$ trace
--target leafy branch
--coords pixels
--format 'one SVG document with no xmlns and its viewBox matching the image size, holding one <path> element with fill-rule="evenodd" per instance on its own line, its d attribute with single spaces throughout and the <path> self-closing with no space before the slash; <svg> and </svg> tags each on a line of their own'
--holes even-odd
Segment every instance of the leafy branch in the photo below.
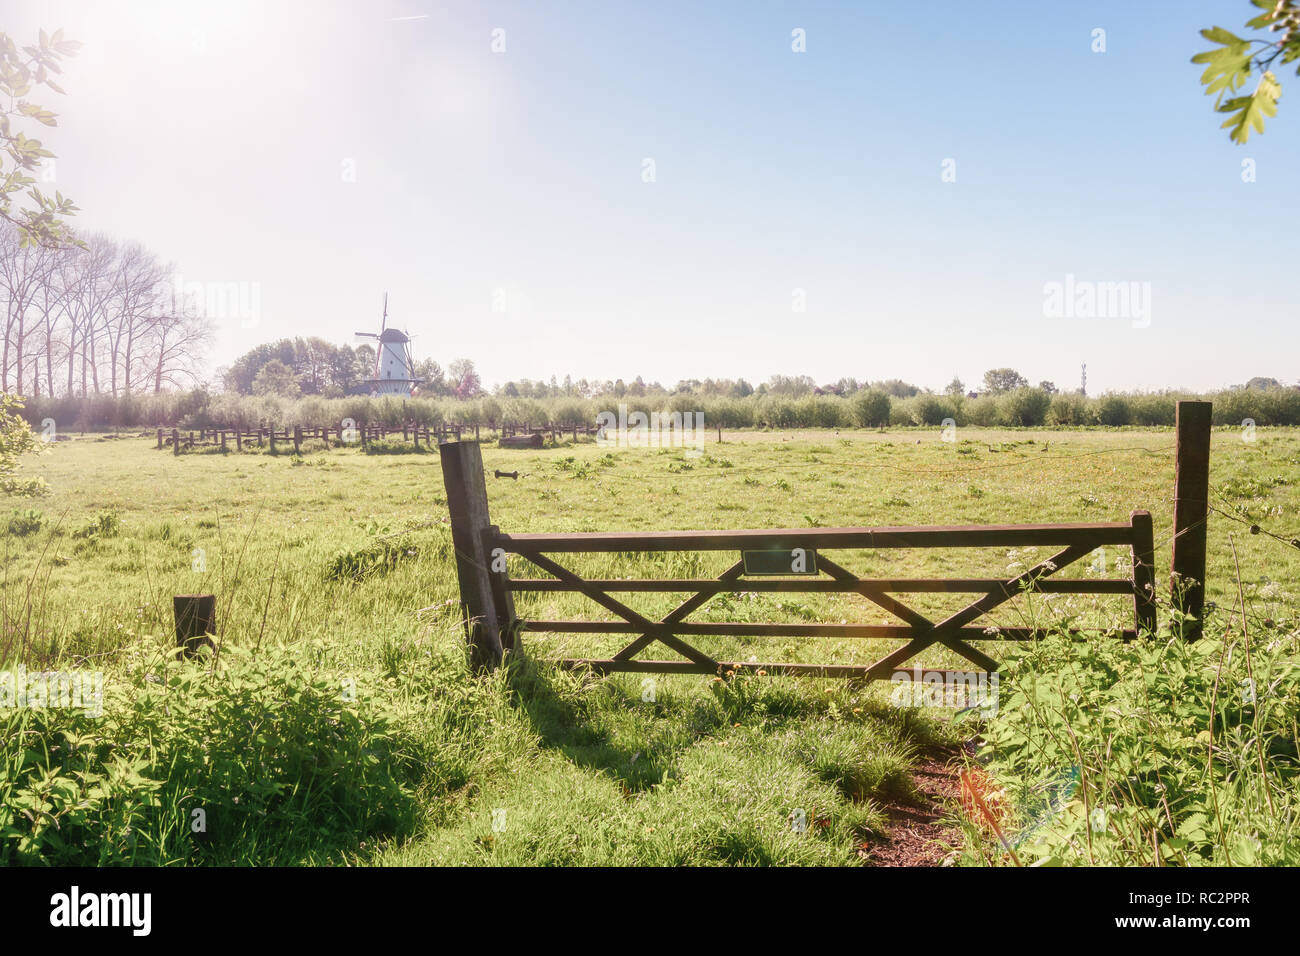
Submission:
<svg viewBox="0 0 1300 956">
<path fill-rule="evenodd" d="M 52 197 L 37 188 L 33 172 L 54 155 L 40 140 L 30 138 L 15 126 L 19 121 L 30 120 L 48 127 L 58 126 L 56 114 L 26 99 L 33 89 L 42 86 L 62 95 L 64 91 L 51 77 L 62 73 L 61 60 L 76 54 L 82 44 L 64 38 L 61 28 L 51 35 L 41 29 L 37 45 L 19 48 L 8 34 L 0 32 L 0 218 L 18 226 L 24 245 L 55 246 L 75 241 L 60 217 L 75 214 L 77 207 L 57 190 Z M 15 200 L 24 197 L 29 204 L 15 209 Z"/>
<path fill-rule="evenodd" d="M 1242 38 L 1219 26 L 1203 30 L 1200 35 L 1219 46 L 1192 56 L 1192 62 L 1206 66 L 1201 78 L 1207 95 L 1217 94 L 1215 110 L 1228 116 L 1220 127 L 1230 129 L 1230 140 L 1245 145 L 1252 129 L 1262 134 L 1266 119 L 1275 117 L 1282 88 L 1272 68 L 1275 64 L 1288 65 L 1300 57 L 1300 0 L 1250 0 L 1255 7 L 1264 11 L 1247 22 L 1247 28 L 1281 35 L 1278 39 Z M 1256 73 L 1260 76 L 1253 92 L 1237 95 Z"/>
</svg>

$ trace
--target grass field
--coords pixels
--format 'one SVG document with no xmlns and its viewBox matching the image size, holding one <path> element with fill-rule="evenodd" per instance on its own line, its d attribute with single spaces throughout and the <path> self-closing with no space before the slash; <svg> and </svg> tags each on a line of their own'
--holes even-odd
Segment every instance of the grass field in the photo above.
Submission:
<svg viewBox="0 0 1300 956">
<path fill-rule="evenodd" d="M 915 762 L 975 737 L 982 729 L 939 710 L 891 707 L 884 688 L 825 679 L 656 677 L 651 702 L 639 674 L 602 679 L 555 671 L 538 660 L 613 652 L 618 637 L 526 635 L 526 662 L 486 678 L 466 671 L 438 454 L 305 449 L 303 455 L 156 452 L 151 439 L 87 436 L 51 447 L 25 469 L 48 481 L 46 498 L 5 502 L 0 661 L 12 668 L 104 671 L 103 717 L 52 709 L 9 712 L 1 767 L 0 860 L 163 863 L 863 863 L 888 827 L 884 807 L 911 799 Z M 1154 513 L 1159 590 L 1167 588 L 1174 468 L 1172 431 L 961 431 L 948 443 L 933 429 L 886 432 L 733 433 L 695 458 L 678 449 L 614 449 L 585 444 L 528 452 L 484 447 L 493 522 L 515 532 L 1126 520 L 1138 507 Z M 1241 511 L 1245 524 L 1216 515 L 1210 524 L 1211 652 L 1242 638 L 1240 604 L 1279 677 L 1266 762 L 1260 708 L 1246 717 L 1258 731 L 1240 751 L 1261 770 L 1241 814 L 1268 813 L 1271 822 L 1294 816 L 1294 661 L 1300 550 L 1248 529 L 1250 521 L 1286 537 L 1300 530 L 1300 430 L 1260 429 L 1252 443 L 1226 428 L 1215 432 L 1211 479 L 1218 508 Z M 845 566 L 869 576 L 1011 576 L 1048 552 L 988 550 L 844 553 Z M 875 606 L 844 595 L 746 594 L 710 602 L 693 620 L 887 622 Z M 704 647 L 722 659 L 868 663 L 892 645 L 876 641 L 730 639 Z M 1005 827 L 1030 813 L 1030 791 L 1051 761 L 1023 757 L 1038 744 L 1004 704 L 998 723 L 1014 722 L 992 764 Z M 221 657 L 217 667 L 170 662 L 172 594 L 217 593 Z M 1003 605 L 990 623 L 1132 625 L 1131 600 L 1035 596 Z M 714 576 L 735 555 L 577 558 L 572 567 L 587 576 Z M 1064 642 L 1012 655 L 1009 698 L 1084 658 Z M 581 596 L 541 593 L 516 599 L 523 617 L 605 616 Z M 999 840 L 964 822 L 953 862 L 1005 862 Z M 1207 833 L 1204 859 L 1261 841 L 1256 824 L 1247 834 Z M 1094 853 L 1066 862 L 1136 861 L 1144 836 L 1116 837 L 1118 859 Z M 678 595 L 629 595 L 627 603 L 650 616 L 671 609 Z M 922 613 L 957 609 L 965 595 L 911 595 Z M 1168 830 L 1172 859 L 1196 843 L 1171 811 Z M 1127 555 L 1112 553 L 1071 575 L 1125 572 Z M 1101 695 L 1124 682 L 1104 679 L 1107 649 L 1088 656 Z M 1133 791 L 1134 827 L 1155 827 L 1139 810 L 1160 801 Z M 1224 709 L 1178 731 L 1215 733 Z M 923 657 L 926 665 L 962 665 L 943 650 Z M 494 468 L 521 472 L 518 482 L 490 477 Z"/>
</svg>

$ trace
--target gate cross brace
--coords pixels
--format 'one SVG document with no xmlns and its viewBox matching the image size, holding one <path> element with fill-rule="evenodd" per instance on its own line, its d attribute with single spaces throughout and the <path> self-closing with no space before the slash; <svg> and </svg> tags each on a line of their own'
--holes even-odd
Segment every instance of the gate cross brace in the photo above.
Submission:
<svg viewBox="0 0 1300 956">
<path fill-rule="evenodd" d="M 641 647 L 656 639 L 698 664 L 717 670 L 718 662 L 702 652 L 671 634 L 666 626 L 674 621 L 653 622 L 638 613 L 554 561 L 539 553 L 522 552 L 524 557 L 532 563 L 572 586 L 577 590 L 629 622 L 644 629 L 643 644 L 638 646 L 636 641 L 621 653 L 629 656 Z M 702 600 L 692 605 L 690 601 L 675 611 L 684 617 L 701 604 Z"/>
<path fill-rule="evenodd" d="M 1004 581 L 999 590 L 992 591 L 912 639 L 871 666 L 867 673 L 868 678 L 879 678 L 891 673 L 901 664 L 937 642 L 941 643 L 987 670 L 997 670 L 997 662 L 981 652 L 956 638 L 957 629 L 1011 599 L 1025 586 L 1056 571 L 1091 552 L 1095 546 L 1077 543 L 1066 548 L 1018 576 Z"/>
<path fill-rule="evenodd" d="M 663 626 L 679 623 L 710 599 L 714 595 L 698 592 L 659 621 Z M 638 652 L 656 639 L 656 635 L 652 633 L 645 633 L 630 643 L 616 654 L 613 659 L 619 661 L 630 660 Z M 718 581 L 731 581 L 741 576 L 745 570 L 743 560 L 735 563 L 718 577 Z"/>
</svg>

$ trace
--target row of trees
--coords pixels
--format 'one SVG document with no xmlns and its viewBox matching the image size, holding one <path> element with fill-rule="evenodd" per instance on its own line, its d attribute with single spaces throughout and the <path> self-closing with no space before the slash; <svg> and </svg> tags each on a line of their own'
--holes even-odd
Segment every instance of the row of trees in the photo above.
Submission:
<svg viewBox="0 0 1300 956">
<path fill-rule="evenodd" d="M 173 294 L 170 269 L 153 253 L 138 243 L 121 243 L 99 234 L 58 245 L 26 244 L 18 227 L 0 222 L 0 295 L 4 302 L 3 340 L 0 344 L 0 391 L 32 396 L 152 393 L 196 384 L 198 365 L 210 336 L 210 324 L 193 304 L 186 308 L 183 296 Z"/>
<path fill-rule="evenodd" d="M 33 425 L 52 418 L 60 430 L 116 428 L 337 425 L 344 420 L 400 425 L 403 420 L 432 425 L 451 423 L 495 429 L 505 422 L 562 428 L 594 424 L 600 411 L 617 412 L 621 403 L 631 412 L 703 412 L 705 427 L 772 429 L 940 426 L 950 419 L 960 427 L 1172 426 L 1176 401 L 1182 398 L 1205 398 L 1213 401 L 1216 424 L 1300 425 L 1300 389 L 1274 388 L 1228 390 L 1204 395 L 1171 392 L 1111 394 L 1096 397 L 1024 388 L 974 398 L 923 393 L 900 399 L 876 388 L 862 389 L 848 396 L 807 394 L 800 397 L 755 393 L 742 398 L 680 394 L 666 396 L 577 398 L 511 398 L 489 395 L 474 399 L 304 396 L 296 399 L 274 394 L 248 395 L 194 391 L 112 397 L 106 394 L 86 399 L 61 397 L 29 399 L 23 413 Z"/>
</svg>

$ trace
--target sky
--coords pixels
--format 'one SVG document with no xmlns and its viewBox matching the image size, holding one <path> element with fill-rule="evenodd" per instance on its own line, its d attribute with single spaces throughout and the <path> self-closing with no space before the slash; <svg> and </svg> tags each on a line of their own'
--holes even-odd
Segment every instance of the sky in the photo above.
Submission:
<svg viewBox="0 0 1300 956">
<path fill-rule="evenodd" d="M 711 2 L 326 2 L 2 0 L 0 29 L 28 43 L 40 26 L 85 43 L 61 80 L 67 95 L 43 94 L 60 123 L 43 140 L 55 150 L 54 185 L 79 205 L 78 227 L 145 243 L 190 283 L 242 289 L 245 312 L 214 315 L 213 370 L 262 342 L 302 335 L 361 345 L 354 332 L 376 330 L 385 292 L 391 323 L 410 331 L 416 357 L 473 358 L 486 385 L 522 378 L 659 380 L 810 375 L 819 382 L 900 378 L 939 390 L 956 375 L 973 387 L 994 366 L 1073 388 L 1086 361 L 1088 391 L 1225 387 L 1258 375 L 1297 381 L 1300 121 L 1299 78 L 1286 68 L 1278 116 L 1245 146 L 1231 144 L 1189 58 L 1208 46 L 1197 30 L 1217 24 L 1239 32 L 1254 10 L 1246 1 L 780 3 Z"/>
</svg>

